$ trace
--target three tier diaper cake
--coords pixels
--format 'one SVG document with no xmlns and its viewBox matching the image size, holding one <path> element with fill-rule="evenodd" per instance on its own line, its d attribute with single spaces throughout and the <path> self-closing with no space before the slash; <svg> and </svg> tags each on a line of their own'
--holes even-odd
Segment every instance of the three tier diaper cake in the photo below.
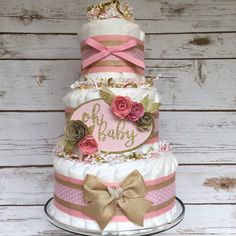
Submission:
<svg viewBox="0 0 236 236">
<path fill-rule="evenodd" d="M 55 218 L 67 225 L 87 230 L 112 231 L 134 230 L 152 227 L 170 222 L 176 213 L 175 180 L 177 162 L 171 151 L 170 144 L 159 140 L 159 114 L 160 100 L 159 95 L 154 85 L 154 78 L 145 78 L 144 47 L 145 34 L 136 23 L 134 23 L 132 10 L 127 3 L 114 0 L 89 7 L 87 13 L 89 22 L 83 26 L 79 34 L 81 50 L 81 79 L 73 84 L 70 91 L 64 99 L 66 119 L 63 138 L 59 141 L 54 151 L 55 186 L 53 200 L 53 209 Z"/>
</svg>

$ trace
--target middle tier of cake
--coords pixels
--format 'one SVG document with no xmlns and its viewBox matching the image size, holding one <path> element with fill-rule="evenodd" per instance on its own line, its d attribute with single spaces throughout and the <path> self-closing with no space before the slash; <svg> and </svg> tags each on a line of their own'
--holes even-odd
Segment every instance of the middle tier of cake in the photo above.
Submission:
<svg viewBox="0 0 236 236">
<path fill-rule="evenodd" d="M 102 102 L 101 93 L 101 89 L 74 89 L 64 98 L 64 102 L 66 109 L 66 116 L 69 121 L 75 115 L 75 111 L 80 110 L 76 113 L 78 118 L 79 114 L 86 113 L 89 118 L 87 119 L 89 124 L 89 119 L 94 121 L 90 123 L 95 124 L 95 119 L 101 122 L 105 123 L 103 127 L 98 127 L 102 130 L 100 136 L 103 135 L 104 141 L 100 140 L 99 144 L 102 151 L 101 155 L 106 155 L 110 157 L 113 153 L 117 158 L 132 156 L 134 153 L 143 157 L 155 156 L 159 148 L 158 144 L 159 138 L 159 129 L 158 125 L 159 121 L 158 110 L 155 111 L 155 115 L 153 116 L 154 122 L 152 130 L 140 132 L 140 133 L 130 148 L 126 147 L 124 152 L 120 152 L 120 147 L 116 146 L 116 141 L 118 141 L 117 127 L 111 126 L 112 120 L 116 119 L 114 115 L 112 114 L 108 105 L 103 102 L 99 108 L 99 104 Z M 151 88 L 110 88 L 109 90 L 116 96 L 127 96 L 134 102 L 140 103 L 144 99 L 146 98 L 154 104 L 159 104 L 160 99 L 158 94 L 154 88 L 150 87 Z M 122 123 L 120 132 L 129 132 L 131 136 L 131 133 L 132 128 L 137 133 L 137 127 L 129 121 L 124 119 L 120 121 L 117 119 L 117 123 L 118 125 Z M 107 136 L 111 135 L 111 127 L 114 136 L 116 136 L 114 141 L 110 140 L 105 140 L 107 134 Z M 105 144 L 111 148 L 107 151 L 107 147 L 103 148 Z M 114 137 L 107 137 L 107 139 L 112 138 Z M 97 133 L 96 137 L 100 137 Z M 126 127 L 127 125 L 127 131 L 125 131 Z M 97 123 L 96 126 L 100 126 Z M 85 107 L 83 110 L 83 106 Z"/>
</svg>

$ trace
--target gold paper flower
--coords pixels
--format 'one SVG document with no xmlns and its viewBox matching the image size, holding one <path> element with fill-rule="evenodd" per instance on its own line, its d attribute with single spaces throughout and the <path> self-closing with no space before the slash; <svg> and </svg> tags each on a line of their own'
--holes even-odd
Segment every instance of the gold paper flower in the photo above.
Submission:
<svg viewBox="0 0 236 236">
<path fill-rule="evenodd" d="M 88 129 L 85 123 L 79 120 L 75 121 L 70 121 L 65 129 L 65 139 L 67 142 L 68 143 L 74 145 L 76 144 L 86 136 L 88 132 Z"/>
<path fill-rule="evenodd" d="M 153 122 L 153 117 L 151 113 L 147 112 L 136 122 L 138 128 L 141 130 L 146 130 L 150 128 L 152 126 Z"/>
</svg>

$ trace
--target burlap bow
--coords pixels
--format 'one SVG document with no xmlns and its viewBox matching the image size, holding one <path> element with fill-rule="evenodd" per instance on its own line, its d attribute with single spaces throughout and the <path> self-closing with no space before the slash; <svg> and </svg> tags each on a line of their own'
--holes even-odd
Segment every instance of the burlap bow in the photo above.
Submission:
<svg viewBox="0 0 236 236">
<path fill-rule="evenodd" d="M 129 220 L 138 225 L 143 226 L 144 218 L 145 213 L 152 207 L 152 202 L 145 199 L 145 197 L 147 194 L 147 190 L 144 181 L 142 177 L 138 171 L 133 171 L 120 185 L 119 187 L 108 187 L 99 180 L 96 176 L 88 175 L 85 180 L 84 189 L 84 197 L 88 205 L 84 209 L 84 213 L 95 220 L 99 225 L 101 229 L 104 229 L 108 224 L 116 213 L 119 208 L 124 215 L 128 217 Z"/>
</svg>

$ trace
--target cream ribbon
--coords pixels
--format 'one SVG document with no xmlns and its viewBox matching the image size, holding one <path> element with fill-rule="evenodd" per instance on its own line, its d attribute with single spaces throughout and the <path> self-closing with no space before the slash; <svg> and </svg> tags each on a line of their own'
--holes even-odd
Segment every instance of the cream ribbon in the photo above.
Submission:
<svg viewBox="0 0 236 236">
<path fill-rule="evenodd" d="M 105 228 L 116 214 L 117 207 L 118 209 L 119 207 L 123 214 L 128 217 L 128 219 L 139 226 L 143 226 L 145 213 L 152 207 L 152 202 L 145 199 L 148 191 L 147 190 L 143 178 L 140 173 L 136 170 L 126 177 L 126 179 L 121 183 L 119 187 L 107 187 L 100 179 L 95 176 L 91 175 L 87 175 L 85 180 L 83 194 L 84 192 L 84 197 L 88 205 L 84 208 L 83 212 L 97 222 L 101 229 Z"/>
</svg>

